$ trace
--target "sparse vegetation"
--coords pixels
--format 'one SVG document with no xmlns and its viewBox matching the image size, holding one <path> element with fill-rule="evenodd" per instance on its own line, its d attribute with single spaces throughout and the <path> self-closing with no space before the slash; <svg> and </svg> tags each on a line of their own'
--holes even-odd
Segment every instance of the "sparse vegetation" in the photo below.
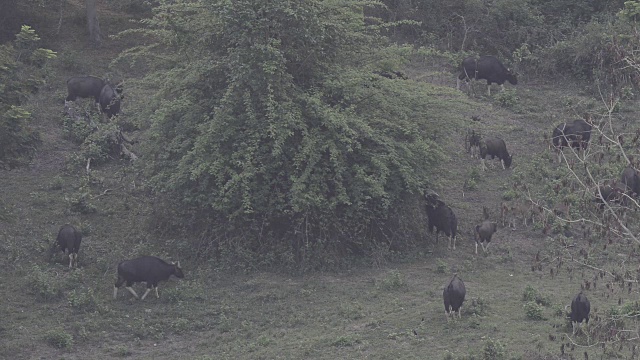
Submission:
<svg viewBox="0 0 640 360">
<path fill-rule="evenodd" d="M 272 358 L 331 359 L 346 358 L 523 359 L 632 358 L 637 355 L 638 284 L 637 279 L 639 213 L 612 201 L 603 211 L 593 205 L 595 185 L 618 183 L 622 169 L 639 158 L 637 134 L 640 116 L 636 26 L 639 2 L 519 1 L 479 2 L 384 2 L 387 8 L 347 2 L 181 2 L 108 1 L 97 13 L 109 36 L 100 48 L 87 46 L 84 2 L 24 0 L 0 13 L 0 131 L 9 126 L 13 136 L 0 146 L 0 224 L 0 265 L 3 269 L 0 358 L 152 358 L 241 359 Z M 117 302 L 111 300 L 117 262 L 150 253 L 182 262 L 185 281 L 169 281 L 141 302 L 126 292 Z M 77 118 L 64 116 L 65 79 L 79 73 L 124 80 L 123 113 L 110 121 L 97 113 L 91 98 L 72 103 Z M 518 73 L 519 84 L 487 96 L 484 81 L 472 83 L 473 92 L 455 91 L 455 67 L 471 53 L 494 54 Z M 514 156 L 514 167 L 483 172 L 462 145 L 469 128 L 503 137 Z M 551 127 L 583 116 L 587 112 L 598 126 L 585 157 L 567 150 L 561 164 L 548 148 Z M 457 249 L 449 250 L 427 233 L 422 189 L 430 187 L 453 208 L 459 220 Z M 484 256 L 473 256 L 472 227 L 482 219 L 482 206 L 487 206 L 493 221 L 506 199 L 515 205 L 517 227 L 500 227 Z M 79 268 L 71 270 L 60 251 L 51 259 L 48 250 L 59 227 L 66 222 L 78 227 L 84 236 Z M 445 321 L 441 289 L 454 272 L 462 273 L 468 289 L 460 319 Z M 566 336 L 572 329 L 564 307 L 581 288 L 590 296 L 593 317 L 569 346 Z M 123 155 L 122 135 L 133 138 L 128 147 L 141 157 L 136 162 Z M 396 24 L 378 23 L 374 16 L 392 16 Z M 31 23 L 42 38 L 18 22 Z M 424 47 L 403 46 L 398 39 Z"/>
<path fill-rule="evenodd" d="M 72 347 L 73 343 L 73 336 L 62 329 L 58 328 L 59 329 L 53 329 L 46 332 L 45 337 L 48 344 L 56 348 L 63 349 L 68 349 Z"/>
</svg>

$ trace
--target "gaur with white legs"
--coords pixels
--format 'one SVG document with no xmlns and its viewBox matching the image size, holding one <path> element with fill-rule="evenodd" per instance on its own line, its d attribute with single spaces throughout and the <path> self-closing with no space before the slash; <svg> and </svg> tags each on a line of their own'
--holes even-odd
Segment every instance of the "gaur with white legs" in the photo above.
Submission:
<svg viewBox="0 0 640 360">
<path fill-rule="evenodd" d="M 157 286 L 159 281 L 167 281 L 172 274 L 179 278 L 184 278 L 184 274 L 179 263 L 168 263 L 159 258 L 151 256 L 143 256 L 135 259 L 122 261 L 117 267 L 118 278 L 115 284 L 113 296 L 117 298 L 118 289 L 122 284 L 126 282 L 126 288 L 134 297 L 139 298 L 132 285 L 137 282 L 146 282 L 147 288 L 141 299 L 143 301 L 151 290 L 155 288 L 156 297 L 159 298 Z"/>
<path fill-rule="evenodd" d="M 59 250 L 61 250 L 64 254 L 67 250 L 69 254 L 69 268 L 76 267 L 78 266 L 78 254 L 82 239 L 82 234 L 71 225 L 65 223 L 60 229 L 57 236 L 56 243 L 52 247 L 52 254 Z"/>
<path fill-rule="evenodd" d="M 455 273 L 453 277 L 450 281 L 445 287 L 443 293 L 443 297 L 445 309 L 445 315 L 448 321 L 450 316 L 453 315 L 455 318 L 455 312 L 457 312 L 460 319 L 461 317 L 461 307 L 463 302 L 465 298 L 466 292 L 465 286 L 462 280 Z"/>
</svg>

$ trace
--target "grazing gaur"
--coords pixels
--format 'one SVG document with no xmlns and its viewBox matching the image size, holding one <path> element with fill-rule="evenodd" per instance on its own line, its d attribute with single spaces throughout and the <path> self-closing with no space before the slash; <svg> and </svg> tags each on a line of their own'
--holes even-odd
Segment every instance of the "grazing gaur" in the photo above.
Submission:
<svg viewBox="0 0 640 360">
<path fill-rule="evenodd" d="M 464 59 L 461 66 L 462 70 L 457 80 L 457 89 L 460 90 L 461 81 L 464 80 L 468 83 L 471 78 L 477 80 L 484 79 L 487 81 L 487 93 L 490 97 L 490 88 L 492 83 L 499 84 L 504 91 L 504 82 L 508 81 L 513 85 L 517 85 L 517 78 L 496 58 L 492 56 L 482 56 L 478 58 L 470 57 Z"/>
<path fill-rule="evenodd" d="M 637 171 L 631 166 L 627 166 L 623 171 L 621 175 L 621 183 L 624 184 L 631 197 L 638 197 L 640 194 L 640 177 Z"/>
<path fill-rule="evenodd" d="M 565 147 L 577 148 L 579 150 L 586 150 L 589 144 L 592 126 L 589 123 L 582 119 L 577 119 L 572 124 L 562 123 L 558 125 L 553 129 L 552 136 L 552 142 L 553 146 L 556 150 L 558 157 L 558 162 L 561 162 L 561 153 Z M 591 116 L 585 116 L 589 119 Z"/>
<path fill-rule="evenodd" d="M 78 266 L 78 254 L 82 239 L 82 234 L 78 231 L 71 225 L 65 223 L 60 229 L 57 236 L 56 243 L 52 247 L 52 254 L 60 250 L 64 253 L 68 250 L 69 256 L 69 268 L 76 267 Z"/>
<path fill-rule="evenodd" d="M 126 282 L 126 288 L 135 298 L 139 298 L 132 285 L 137 282 L 146 282 L 147 289 L 141 299 L 142 301 L 154 287 L 157 298 L 159 298 L 158 289 L 158 282 L 168 280 L 172 274 L 179 278 L 183 278 L 184 274 L 179 263 L 168 263 L 161 259 L 153 256 L 143 256 L 130 260 L 126 260 L 119 263 L 117 270 L 118 278 L 115 284 L 113 296 L 116 300 L 118 289 L 121 285 Z"/>
<path fill-rule="evenodd" d="M 482 168 L 483 170 L 487 170 L 485 163 L 485 159 L 487 155 L 490 155 L 492 160 L 496 157 L 501 160 L 501 162 L 503 169 L 509 168 L 512 163 L 512 156 L 508 153 L 505 142 L 501 138 L 495 137 L 480 140 L 480 153 Z"/>
<path fill-rule="evenodd" d="M 106 113 L 109 118 L 110 118 L 118 114 L 120 110 L 120 102 L 124 97 L 122 94 L 122 88 L 119 86 L 114 87 L 113 85 L 109 84 L 105 84 L 102 89 L 99 96 L 99 101 L 102 112 Z"/>
<path fill-rule="evenodd" d="M 76 76 L 68 79 L 67 82 L 68 95 L 64 101 L 75 101 L 77 97 L 86 98 L 93 97 L 98 104 L 102 89 L 106 85 L 106 81 L 100 78 L 93 76 Z"/>
<path fill-rule="evenodd" d="M 456 235 L 457 229 L 457 219 L 451 208 L 439 199 L 437 199 L 438 195 L 434 193 L 425 193 L 426 204 L 426 208 L 428 219 L 428 229 L 430 233 L 433 233 L 434 226 L 436 230 L 436 243 L 438 243 L 438 238 L 439 232 L 442 232 L 449 237 L 449 243 L 448 248 L 450 248 L 453 243 L 453 249 L 455 250 Z"/>
<path fill-rule="evenodd" d="M 475 254 L 477 254 L 478 243 L 480 243 L 482 247 L 483 251 L 487 251 L 493 234 L 497 231 L 497 224 L 489 220 L 484 220 L 483 222 L 475 227 Z M 488 243 L 485 249 L 484 242 Z"/>
<path fill-rule="evenodd" d="M 444 288 L 443 295 L 444 304 L 445 310 L 445 315 L 448 322 L 451 315 L 455 316 L 454 312 L 458 312 L 458 317 L 461 318 L 461 309 L 463 302 L 465 298 L 466 292 L 465 286 L 462 280 L 455 273 L 453 277 L 450 281 Z"/>
<path fill-rule="evenodd" d="M 594 201 L 600 204 L 598 209 L 603 210 L 606 202 L 615 203 L 626 205 L 627 204 L 625 191 L 616 185 L 618 184 L 610 185 L 606 184 L 598 186 L 595 190 L 595 197 Z"/>
<path fill-rule="evenodd" d="M 581 291 L 573 300 L 571 304 L 571 312 L 570 317 L 572 324 L 573 334 L 576 334 L 576 331 L 580 326 L 583 321 L 583 319 L 588 326 L 589 319 L 590 307 L 590 303 L 586 296 Z"/>
</svg>

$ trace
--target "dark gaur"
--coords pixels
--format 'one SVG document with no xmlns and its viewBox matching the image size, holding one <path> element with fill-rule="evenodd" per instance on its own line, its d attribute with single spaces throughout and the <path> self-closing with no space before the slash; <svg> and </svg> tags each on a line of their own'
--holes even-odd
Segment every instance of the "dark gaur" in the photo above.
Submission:
<svg viewBox="0 0 640 360">
<path fill-rule="evenodd" d="M 440 232 L 443 232 L 449 239 L 448 249 L 453 243 L 453 249 L 455 250 L 456 235 L 457 229 L 457 219 L 452 209 L 439 199 L 437 194 L 428 192 L 424 194 L 426 202 L 426 209 L 428 220 L 428 229 L 431 234 L 435 227 L 436 231 L 436 244 L 438 241 L 438 236 Z"/>
<path fill-rule="evenodd" d="M 106 84 L 106 81 L 100 78 L 93 76 L 76 76 L 68 79 L 67 82 L 68 95 L 65 100 L 68 101 L 75 101 L 77 97 L 86 98 L 93 97 L 96 103 L 99 102 L 100 94 L 103 88 Z"/>
<path fill-rule="evenodd" d="M 118 278 L 115 284 L 113 296 L 116 300 L 118 289 L 121 285 L 126 282 L 126 288 L 134 297 L 139 298 L 132 285 L 137 282 L 146 282 L 147 289 L 141 299 L 142 301 L 154 287 L 158 299 L 159 297 L 157 286 L 159 282 L 168 280 L 172 274 L 179 278 L 183 278 L 184 274 L 179 263 L 168 263 L 161 259 L 153 256 L 143 256 L 130 260 L 123 261 L 118 265 L 117 270 Z"/>
<path fill-rule="evenodd" d="M 590 307 L 590 303 L 586 296 L 581 292 L 576 295 L 571 304 L 571 311 L 570 318 L 572 322 L 572 326 L 573 334 L 575 334 L 577 330 L 580 326 L 583 321 L 583 319 L 588 326 L 589 319 Z"/>
<path fill-rule="evenodd" d="M 503 169 L 509 168 L 512 163 L 512 157 L 507 150 L 505 142 L 500 138 L 496 137 L 493 137 L 480 140 L 480 152 L 481 162 L 483 170 L 486 170 L 485 159 L 487 155 L 491 156 L 491 160 L 495 157 L 501 160 L 501 162 Z"/>
<path fill-rule="evenodd" d="M 67 250 L 69 254 L 69 268 L 72 268 L 74 266 L 78 267 L 78 254 L 80 246 L 82 239 L 82 234 L 78 231 L 71 225 L 65 223 L 60 229 L 57 236 L 56 242 L 52 248 L 52 254 L 60 249 L 64 254 Z"/>
<path fill-rule="evenodd" d="M 493 82 L 499 85 L 504 89 L 504 82 L 508 81 L 513 85 L 517 85 L 517 78 L 496 58 L 492 56 L 482 56 L 478 58 L 470 57 L 464 59 L 461 65 L 462 70 L 457 80 L 457 89 L 460 90 L 460 86 L 462 79 L 468 82 L 471 78 L 476 80 L 485 79 L 487 82 L 487 93 L 490 97 L 490 87 Z"/>
<path fill-rule="evenodd" d="M 122 86 L 114 86 L 110 84 L 105 84 L 102 89 L 99 96 L 99 101 L 101 110 L 110 118 L 116 115 L 120 112 L 120 105 L 121 101 L 124 97 L 122 94 Z"/>
<path fill-rule="evenodd" d="M 448 322 L 451 315 L 455 316 L 455 312 L 457 312 L 460 319 L 461 317 L 461 307 L 463 303 L 465 298 L 466 292 L 465 286 L 462 280 L 455 273 L 453 277 L 448 284 L 444 287 L 443 296 L 445 311 L 445 315 Z"/>
<path fill-rule="evenodd" d="M 494 222 L 488 220 L 484 220 L 480 225 L 476 225 L 475 230 L 475 242 L 476 240 L 475 249 L 475 254 L 477 254 L 478 244 L 479 243 L 481 244 L 483 251 L 487 251 L 493 234 L 497 231 L 497 224 Z M 488 245 L 485 247 L 484 242 Z"/>
</svg>

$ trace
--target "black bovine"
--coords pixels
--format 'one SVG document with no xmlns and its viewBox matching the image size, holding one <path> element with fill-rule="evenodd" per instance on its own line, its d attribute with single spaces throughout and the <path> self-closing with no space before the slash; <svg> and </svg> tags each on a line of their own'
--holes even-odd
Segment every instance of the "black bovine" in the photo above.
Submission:
<svg viewBox="0 0 640 360">
<path fill-rule="evenodd" d="M 631 166 L 627 166 L 623 171 L 621 175 L 621 183 L 625 185 L 626 189 L 629 194 L 629 196 L 636 197 L 640 195 L 640 177 L 637 170 Z"/>
<path fill-rule="evenodd" d="M 588 325 L 589 319 L 590 307 L 590 303 L 586 296 L 581 292 L 572 300 L 571 306 L 571 310 L 570 317 L 572 324 L 573 335 L 576 333 L 576 329 L 580 326 L 583 321 Z"/>
<path fill-rule="evenodd" d="M 448 249 L 453 245 L 453 249 L 455 249 L 457 226 L 457 219 L 452 209 L 443 202 L 437 199 L 437 194 L 429 193 L 425 194 L 426 204 L 426 209 L 428 220 L 428 229 L 430 233 L 433 233 L 434 227 L 436 231 L 436 244 L 438 241 L 438 236 L 440 232 L 443 232 L 449 239 Z"/>
<path fill-rule="evenodd" d="M 179 278 L 183 278 L 184 274 L 179 263 L 168 263 L 159 258 L 151 256 L 143 256 L 130 260 L 126 260 L 119 263 L 117 270 L 118 278 L 114 287 L 114 299 L 117 298 L 118 289 L 122 284 L 126 282 L 126 288 L 134 297 L 139 298 L 132 285 L 138 282 L 146 282 L 147 289 L 141 299 L 143 301 L 151 289 L 155 289 L 156 295 L 159 298 L 157 286 L 159 282 L 168 280 L 172 274 Z"/>
<path fill-rule="evenodd" d="M 77 97 L 84 98 L 94 97 L 96 103 L 99 102 L 101 92 L 104 86 L 107 84 L 105 80 L 94 76 L 77 76 L 67 79 L 67 85 L 68 95 L 65 100 L 68 101 L 75 101 Z"/>
<path fill-rule="evenodd" d="M 115 87 L 110 84 L 105 84 L 102 89 L 99 95 L 99 101 L 101 110 L 110 118 L 118 114 L 120 110 L 120 103 L 123 96 L 121 93 L 122 89 L 119 87 Z"/>
<path fill-rule="evenodd" d="M 479 243 L 481 244 L 483 251 L 487 251 L 493 234 L 497 231 L 497 224 L 494 222 L 488 220 L 484 220 L 481 224 L 475 226 L 475 242 L 476 240 L 475 249 L 475 254 L 477 254 L 478 244 Z M 484 242 L 487 244 L 485 249 Z"/>
<path fill-rule="evenodd" d="M 588 146 L 590 139 L 592 127 L 588 122 L 582 119 L 577 119 L 572 124 L 562 123 L 555 127 L 552 133 L 552 142 L 554 147 L 558 153 L 558 161 L 561 162 L 561 152 L 566 147 L 571 147 L 580 150 L 586 150 Z"/>
<path fill-rule="evenodd" d="M 595 199 L 594 201 L 600 204 L 599 206 L 600 210 L 604 209 L 606 205 L 605 203 L 616 203 L 620 204 L 625 205 L 627 204 L 625 191 L 617 186 L 606 185 L 602 185 L 595 189 Z"/>
<path fill-rule="evenodd" d="M 503 169 L 509 168 L 512 163 L 512 157 L 507 150 L 505 142 L 501 138 L 495 137 L 484 139 L 480 141 L 480 152 L 481 162 L 483 170 L 486 170 L 485 159 L 487 155 L 491 156 L 491 160 L 496 157 L 501 160 L 501 162 Z"/>
<path fill-rule="evenodd" d="M 65 254 L 68 250 L 69 258 L 69 268 L 76 267 L 78 266 L 78 254 L 80 247 L 82 239 L 82 234 L 78 231 L 72 225 L 66 224 L 60 228 L 57 237 L 56 242 L 52 248 L 52 254 L 57 251 L 61 251 Z"/>
<path fill-rule="evenodd" d="M 461 316 L 461 308 L 465 298 L 466 292 L 465 286 L 463 281 L 455 273 L 453 277 L 448 284 L 444 287 L 443 296 L 445 311 L 445 315 L 448 321 L 450 316 L 455 316 L 454 312 L 457 312 L 459 319 Z"/>
<path fill-rule="evenodd" d="M 469 57 L 464 59 L 461 66 L 462 70 L 457 80 L 457 88 L 459 91 L 461 82 L 463 80 L 469 81 L 471 79 L 479 80 L 484 79 L 487 81 L 487 92 L 490 96 L 490 87 L 493 82 L 504 88 L 504 82 L 507 81 L 513 85 L 517 85 L 517 77 L 509 71 L 498 59 L 492 56 L 482 56 L 478 58 L 474 57 Z"/>
</svg>

